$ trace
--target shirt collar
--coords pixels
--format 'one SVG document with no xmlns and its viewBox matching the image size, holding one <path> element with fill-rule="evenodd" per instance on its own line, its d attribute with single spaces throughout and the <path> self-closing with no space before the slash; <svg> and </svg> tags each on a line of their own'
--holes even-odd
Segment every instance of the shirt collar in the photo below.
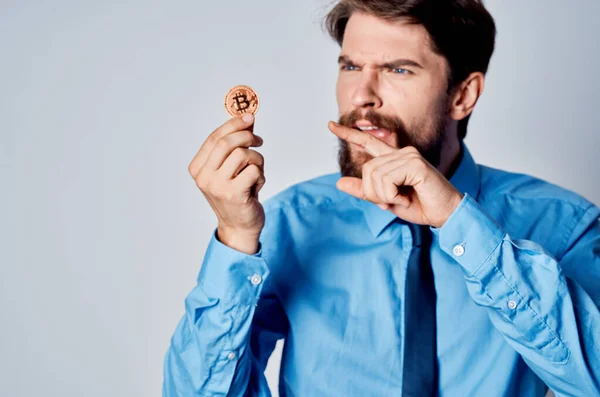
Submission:
<svg viewBox="0 0 600 397">
<path fill-rule="evenodd" d="M 462 148 L 461 153 L 462 157 L 458 166 L 450 180 L 454 187 L 462 193 L 465 193 L 476 199 L 478 195 L 480 186 L 479 169 L 466 145 L 462 141 L 461 146 Z M 368 226 L 373 235 L 377 237 L 391 222 L 397 218 L 393 213 L 381 209 L 375 204 L 369 201 L 357 199 L 358 204 L 362 209 Z M 406 222 L 400 219 L 400 222 Z"/>
</svg>

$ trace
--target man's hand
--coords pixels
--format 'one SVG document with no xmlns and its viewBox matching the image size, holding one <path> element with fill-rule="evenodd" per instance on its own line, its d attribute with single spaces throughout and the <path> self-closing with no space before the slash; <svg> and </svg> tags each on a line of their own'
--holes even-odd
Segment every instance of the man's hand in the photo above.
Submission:
<svg viewBox="0 0 600 397">
<path fill-rule="evenodd" d="M 258 193 L 265 184 L 263 155 L 249 148 L 262 146 L 263 140 L 251 132 L 254 121 L 253 115 L 248 114 L 243 117 L 232 118 L 211 133 L 189 165 L 188 171 L 207 200 L 218 218 L 217 236 L 222 243 L 236 250 L 250 254 L 256 253 L 259 245 L 259 237 L 265 221 L 264 209 L 258 199 Z"/>
<path fill-rule="evenodd" d="M 342 177 L 337 184 L 337 188 L 351 195 L 374 203 L 384 210 L 389 210 L 397 216 L 409 222 L 428 225 L 438 228 L 444 224 L 463 199 L 463 195 L 434 167 L 413 147 L 407 147 L 400 149 L 394 148 L 373 136 L 363 132 L 331 122 L 327 126 L 336 136 L 350 143 L 360 147 L 375 158 L 363 165 L 362 172 L 362 179 L 350 177 Z"/>
</svg>

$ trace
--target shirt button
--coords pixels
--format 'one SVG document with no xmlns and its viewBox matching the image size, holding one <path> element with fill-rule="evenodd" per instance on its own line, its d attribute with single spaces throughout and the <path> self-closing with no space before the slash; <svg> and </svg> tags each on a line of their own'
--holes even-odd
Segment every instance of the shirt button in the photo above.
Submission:
<svg viewBox="0 0 600 397">
<path fill-rule="evenodd" d="M 256 274 L 252 276 L 250 280 L 253 285 L 257 285 L 261 283 L 262 281 L 262 279 L 260 275 Z"/>
<path fill-rule="evenodd" d="M 465 250 L 463 246 L 461 245 L 456 245 L 453 249 L 453 251 L 454 255 L 458 256 L 462 256 L 465 252 Z"/>
<path fill-rule="evenodd" d="M 230 352 L 227 357 L 229 361 L 230 360 L 234 360 L 236 357 L 236 353 L 234 352 Z"/>
<path fill-rule="evenodd" d="M 512 310 L 514 310 L 517 306 L 517 305 L 516 301 L 512 300 L 511 299 L 508 303 L 508 307 Z"/>
</svg>

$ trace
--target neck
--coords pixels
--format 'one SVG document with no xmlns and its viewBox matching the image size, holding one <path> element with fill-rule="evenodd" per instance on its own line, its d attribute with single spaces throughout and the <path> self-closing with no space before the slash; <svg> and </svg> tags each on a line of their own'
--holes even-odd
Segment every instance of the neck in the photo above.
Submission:
<svg viewBox="0 0 600 397">
<path fill-rule="evenodd" d="M 457 139 L 453 139 L 451 140 L 447 140 L 443 145 L 441 153 L 440 163 L 437 169 L 449 180 L 455 172 L 459 165 L 461 161 L 462 157 L 462 147 L 461 142 Z"/>
</svg>

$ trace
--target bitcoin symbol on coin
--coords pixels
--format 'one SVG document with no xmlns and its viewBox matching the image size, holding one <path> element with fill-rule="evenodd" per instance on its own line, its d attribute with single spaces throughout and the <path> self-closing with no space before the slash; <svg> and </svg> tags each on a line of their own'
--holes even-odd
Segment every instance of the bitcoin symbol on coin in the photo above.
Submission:
<svg viewBox="0 0 600 397">
<path fill-rule="evenodd" d="M 234 97 L 235 102 L 234 106 L 238 112 L 246 113 L 247 109 L 250 107 L 250 103 L 248 100 L 246 95 L 242 93 L 238 92 Z"/>
<path fill-rule="evenodd" d="M 230 116 L 235 117 L 248 113 L 254 114 L 258 111 L 259 105 L 259 100 L 255 91 L 249 87 L 244 85 L 240 85 L 232 88 L 227 94 L 225 98 L 225 108 Z"/>
</svg>

